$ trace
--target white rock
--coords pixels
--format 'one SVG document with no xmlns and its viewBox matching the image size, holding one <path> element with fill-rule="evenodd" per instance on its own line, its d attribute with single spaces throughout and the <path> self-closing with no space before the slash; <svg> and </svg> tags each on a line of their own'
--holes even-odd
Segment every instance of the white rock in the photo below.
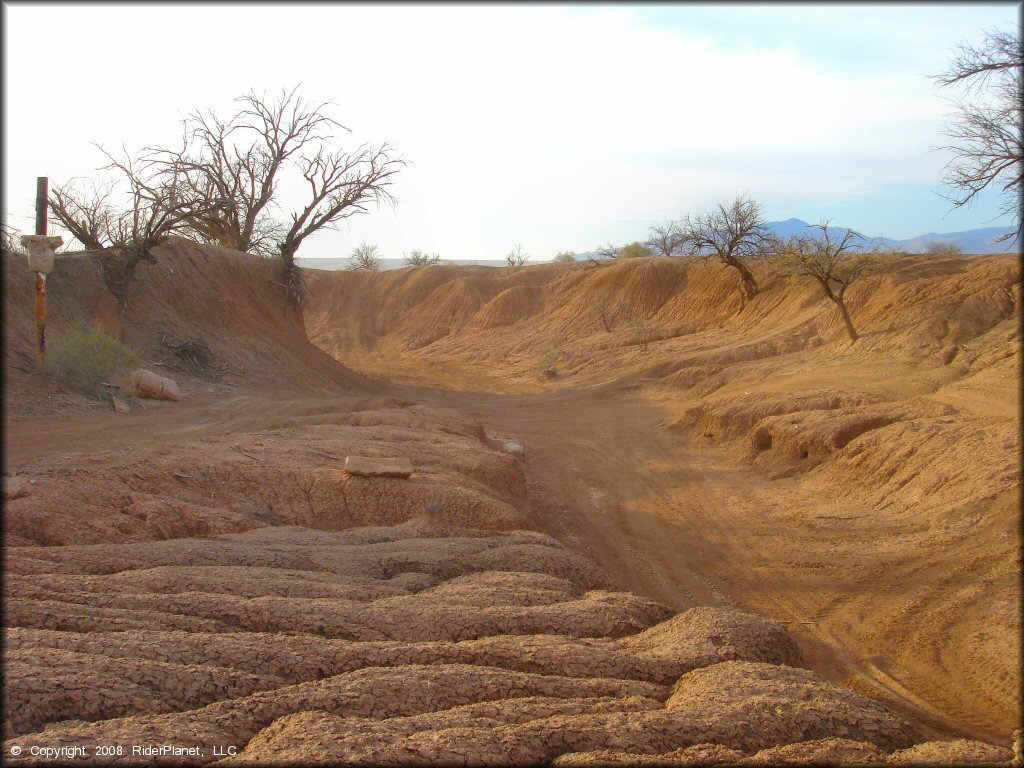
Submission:
<svg viewBox="0 0 1024 768">
<path fill-rule="evenodd" d="M 525 458 L 525 447 L 518 443 L 511 441 L 503 443 L 502 451 L 508 454 L 521 459 Z"/>
<path fill-rule="evenodd" d="M 181 393 L 176 383 L 170 379 L 144 369 L 136 369 L 120 377 L 114 382 L 124 394 L 133 395 L 142 398 L 176 401 L 181 400 Z"/>
</svg>

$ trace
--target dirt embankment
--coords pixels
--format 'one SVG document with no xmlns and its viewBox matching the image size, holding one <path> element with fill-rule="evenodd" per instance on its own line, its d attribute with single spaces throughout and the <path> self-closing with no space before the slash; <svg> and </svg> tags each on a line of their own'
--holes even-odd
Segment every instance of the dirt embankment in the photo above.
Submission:
<svg viewBox="0 0 1024 768">
<path fill-rule="evenodd" d="M 86 746 L 92 762 L 125 763 L 116 753 L 96 754 L 96 745 L 201 745 L 199 757 L 161 756 L 157 762 L 576 764 L 654 760 L 670 763 L 801 760 L 1007 761 L 1009 749 L 979 742 L 942 741 L 895 710 L 807 668 L 807 653 L 782 623 L 727 605 L 700 605 L 704 593 L 667 590 L 668 601 L 626 591 L 603 557 L 625 540 L 639 563 L 672 547 L 671 569 L 691 573 L 694 590 L 705 576 L 690 569 L 700 538 L 613 532 L 616 522 L 643 510 L 644 489 L 710 492 L 666 472 L 655 487 L 648 467 L 617 467 L 623 484 L 605 486 L 605 550 L 572 549 L 574 518 L 593 512 L 548 476 L 590 456 L 589 430 L 610 426 L 597 403 L 577 400 L 570 424 L 526 400 L 466 397 L 467 417 L 455 391 L 426 406 L 394 390 L 386 395 L 307 342 L 298 316 L 286 314 L 271 264 L 240 254 L 173 241 L 140 269 L 128 293 L 128 312 L 120 320 L 86 255 L 63 257 L 51 282 L 51 329 L 96 317 L 158 363 L 168 338 L 201 338 L 211 351 L 217 370 L 189 371 L 170 359 L 158 370 L 182 381 L 185 399 L 116 413 L 106 404 L 88 408 L 31 371 L 30 285 L 24 269 L 6 259 L 5 277 L 14 297 L 5 320 L 5 371 L 16 387 L 5 392 L 6 459 L 4 553 L 4 753 L 9 762 L 42 762 L 31 747 Z M 505 329 L 503 316 L 545 306 L 549 270 L 524 270 L 491 296 L 480 334 Z M 341 471 L 347 454 L 408 457 L 416 470 L 410 479 L 353 477 Z M 451 286 L 447 301 L 420 308 L 425 322 L 443 322 L 469 307 Z M 550 535 L 548 513 L 560 498 L 572 508 L 564 541 Z M 617 474 L 597 460 L 580 474 L 593 492 Z M 502 451 L 498 432 L 527 439 L 526 461 Z M 425 327 L 409 348 L 429 356 L 433 331 Z M 542 441 L 529 425 L 539 417 L 554 436 Z M 641 438 L 615 423 L 626 450 Z M 671 429 L 660 429 L 657 448 L 679 438 Z M 360 338 L 373 339 L 376 326 L 356 324 Z M 626 397 L 619 385 L 599 396 Z M 381 301 L 409 299 L 399 289 Z"/>
<path fill-rule="evenodd" d="M 893 257 L 848 293 L 848 306 L 862 338 L 852 345 L 834 308 L 811 281 L 793 281 L 764 266 L 757 272 L 762 292 L 744 305 L 735 272 L 719 265 L 650 258 L 602 265 L 546 265 L 520 269 L 432 267 L 387 273 L 317 273 L 307 323 L 313 341 L 355 369 L 434 389 L 404 390 L 437 403 L 456 402 L 441 390 L 467 388 L 502 395 L 458 398 L 477 417 L 518 432 L 532 452 L 526 469 L 550 499 L 557 526 L 627 572 L 629 582 L 657 596 L 710 582 L 719 595 L 790 623 L 819 668 L 884 700 L 902 700 L 918 714 L 1005 742 L 1019 721 L 1020 271 L 1017 255 L 949 257 Z M 645 403 L 627 419 L 612 416 L 628 402 Z M 572 465 L 574 473 L 558 471 L 552 463 Z"/>
<path fill-rule="evenodd" d="M 210 245 L 202 245 L 171 237 L 166 244 L 152 248 L 153 261 L 140 260 L 125 290 L 123 309 L 101 278 L 104 256 L 98 252 L 79 252 L 59 256 L 47 281 L 47 334 L 50 341 L 76 324 L 97 324 L 138 351 L 145 367 L 178 381 L 186 395 L 225 391 L 224 386 L 243 384 L 299 385 L 353 392 L 361 379 L 308 342 L 300 313 L 286 306 L 276 263 Z M 96 406 L 35 376 L 34 279 L 23 255 L 3 252 L 5 384 L 10 390 L 6 405 L 14 413 L 36 413 L 58 404 L 87 408 Z M 209 356 L 178 355 L 175 347 L 183 342 L 199 342 Z"/>
</svg>

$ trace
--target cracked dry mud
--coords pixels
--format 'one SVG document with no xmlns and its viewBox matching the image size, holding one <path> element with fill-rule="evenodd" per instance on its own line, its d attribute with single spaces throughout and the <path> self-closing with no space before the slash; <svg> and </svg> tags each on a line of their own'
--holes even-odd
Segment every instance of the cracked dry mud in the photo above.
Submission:
<svg viewBox="0 0 1024 768">
<path fill-rule="evenodd" d="M 787 623 L 803 606 L 777 586 L 775 597 L 792 611 L 772 618 L 764 565 L 731 551 L 715 526 L 678 532 L 639 524 L 651 497 L 685 513 L 684 492 L 726 521 L 723 504 L 678 469 L 657 473 L 682 434 L 713 433 L 762 473 L 774 473 L 809 499 L 824 470 L 862 479 L 857 504 L 899 517 L 910 512 L 894 481 L 928 514 L 946 521 L 1015 487 L 1001 425 L 930 402 L 895 402 L 872 388 L 807 387 L 797 398 L 764 391 L 753 403 L 727 392 L 656 411 L 616 390 L 622 421 L 602 414 L 601 390 L 571 402 L 393 386 L 385 393 L 309 344 L 299 318 L 281 322 L 278 294 L 263 280 L 266 263 L 217 248 L 172 241 L 137 278 L 126 337 L 152 359 L 163 327 L 204 338 L 229 373 L 215 381 L 180 373 L 183 402 L 136 404 L 125 416 L 53 388 L 18 366 L 31 349 L 30 327 L 6 324 L 7 426 L 4 582 L 4 756 L 9 763 L 44 762 L 31 747 L 87 746 L 93 763 L 127 763 L 131 758 L 95 755 L 96 745 L 202 745 L 201 757 L 149 756 L 140 762 L 193 765 L 251 763 L 655 765 L 904 762 L 1009 762 L 1008 742 L 977 731 L 964 739 L 824 662 L 820 648 Z M 877 476 L 914 422 L 939 435 L 912 465 L 961 449 L 961 465 L 988 449 L 987 490 L 949 476 Z M 557 275 L 526 270 L 501 279 L 539 281 L 535 285 L 487 288 L 503 298 L 463 317 L 483 334 L 500 333 L 517 314 L 542 311 Z M 55 327 L 79 313 L 115 322 L 86 265 L 66 256 L 50 289 Z M 342 470 L 348 455 L 409 457 L 417 471 L 408 479 L 351 477 Z M 422 335 L 439 334 L 437 319 L 417 323 L 393 353 L 428 385 L 438 370 L 408 357 L 430 353 Z M 372 332 L 347 316 L 330 321 L 356 335 L 353 360 L 391 338 L 384 322 Z M 315 284 L 307 324 L 322 347 L 345 359 L 325 338 L 324 304 L 336 287 Z M 31 301 L 27 273 L 5 255 L 5 290 L 15 303 Z M 447 324 L 434 354 L 466 360 L 460 328 Z M 391 285 L 392 311 L 416 320 L 417 305 L 409 293 Z M 980 637 L 971 645 L 993 670 L 1001 639 Z M 715 350 L 701 354 L 702 383 L 730 362 Z M 526 463 L 502 451 L 497 435 L 526 438 Z M 497 376 L 502 363 L 472 329 L 483 369 Z M 761 590 L 716 575 L 732 567 L 760 575 Z M 454 290 L 444 279 L 420 296 L 435 308 Z M 631 450 L 636 474 L 613 452 L 615 435 Z M 910 616 L 925 633 L 932 605 L 926 601 Z M 788 455 L 806 450 L 814 467 L 794 471 Z M 711 455 L 702 466 L 705 477 L 729 470 Z M 941 420 L 951 418 L 958 438 L 947 444 Z M 661 378 L 689 376 L 686 365 L 660 371 Z M 628 369 L 629 346 L 607 353 Z M 986 626 L 969 623 L 950 634 L 984 633 Z M 632 291 L 644 275 L 615 277 Z M 834 605 L 854 638 L 862 630 Z M 788 579 L 787 552 L 774 574 Z"/>
</svg>

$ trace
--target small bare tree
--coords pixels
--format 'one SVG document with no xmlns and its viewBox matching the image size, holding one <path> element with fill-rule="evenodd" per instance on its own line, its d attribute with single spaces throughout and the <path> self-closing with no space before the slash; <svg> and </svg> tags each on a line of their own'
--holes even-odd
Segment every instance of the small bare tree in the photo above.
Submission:
<svg viewBox="0 0 1024 768">
<path fill-rule="evenodd" d="M 741 288 L 745 301 L 753 298 L 758 292 L 758 284 L 749 264 L 752 259 L 768 254 L 774 249 L 776 242 L 765 222 L 760 205 L 746 196 L 740 196 L 728 205 L 718 204 L 715 210 L 695 216 L 687 215 L 680 225 L 683 237 L 691 255 L 706 259 L 713 258 L 737 270 L 741 277 Z"/>
<path fill-rule="evenodd" d="M 837 239 L 829 232 L 828 221 L 812 227 L 821 231 L 820 237 L 794 236 L 779 248 L 781 266 L 792 274 L 811 277 L 819 283 L 826 297 L 836 305 L 852 342 L 856 342 L 858 337 L 844 299 L 846 290 L 868 270 L 873 261 L 873 249 L 863 249 L 859 244 L 864 238 L 854 230 L 847 230 Z"/>
<path fill-rule="evenodd" d="M 439 253 L 431 253 L 421 250 L 413 250 L 408 254 L 404 254 L 403 257 L 405 264 L 413 266 L 424 266 L 438 264 L 441 260 Z"/>
<path fill-rule="evenodd" d="M 601 322 L 604 329 L 608 333 L 612 332 L 619 315 L 619 309 L 612 306 L 611 299 L 607 296 L 599 296 L 592 305 L 592 310 Z"/>
<path fill-rule="evenodd" d="M 505 258 L 506 263 L 514 269 L 517 269 L 525 265 L 530 255 L 524 250 L 522 244 L 517 244 L 515 248 L 508 253 Z"/>
<path fill-rule="evenodd" d="M 379 251 L 377 246 L 364 242 L 355 248 L 350 257 L 348 269 L 353 270 L 364 270 L 377 271 L 381 267 Z"/>
<path fill-rule="evenodd" d="M 952 100 L 953 110 L 950 124 L 944 134 L 954 142 L 941 148 L 950 150 L 954 155 L 945 168 L 944 182 L 951 190 L 947 198 L 957 208 L 970 204 L 980 192 L 995 183 L 1002 182 L 1003 202 L 1000 213 L 1012 215 L 1015 232 L 1010 232 L 998 239 L 1007 240 L 1024 234 L 1024 222 L 1020 214 L 1024 189 L 1024 115 L 1022 85 L 1024 69 L 1024 47 L 1018 33 L 989 31 L 979 46 L 960 45 L 947 70 L 933 79 L 941 86 L 965 85 L 965 97 Z M 985 95 L 983 100 L 971 100 L 971 95 Z"/>
<path fill-rule="evenodd" d="M 615 259 L 618 255 L 621 249 L 619 247 L 609 244 L 596 249 L 596 254 L 599 259 Z"/>
<path fill-rule="evenodd" d="M 649 237 L 645 244 L 658 254 L 668 257 L 681 253 L 686 244 L 686 240 L 678 222 L 670 221 L 660 224 L 656 224 L 651 227 Z"/>
<path fill-rule="evenodd" d="M 635 307 L 628 307 L 621 311 L 635 342 L 640 352 L 646 353 L 649 343 L 657 338 L 659 328 L 647 314 Z"/>
</svg>

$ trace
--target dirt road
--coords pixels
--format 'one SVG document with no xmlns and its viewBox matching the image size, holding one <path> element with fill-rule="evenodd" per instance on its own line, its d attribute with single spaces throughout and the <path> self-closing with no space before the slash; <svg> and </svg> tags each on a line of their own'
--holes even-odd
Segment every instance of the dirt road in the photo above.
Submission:
<svg viewBox="0 0 1024 768">
<path fill-rule="evenodd" d="M 594 556 L 625 587 L 681 610 L 695 604 L 728 605 L 749 609 L 788 623 L 813 668 L 831 680 L 885 702 L 934 735 L 983 737 L 1004 742 L 1014 713 L 963 678 L 955 688 L 949 682 L 958 676 L 955 658 L 943 680 L 927 662 L 953 641 L 941 632 L 925 640 L 931 648 L 919 648 L 920 636 L 909 634 L 880 635 L 872 622 L 886 620 L 908 587 L 907 574 L 913 572 L 913 585 L 935 588 L 926 596 L 928 601 L 942 600 L 942 563 L 908 560 L 906 551 L 877 546 L 879 540 L 898 533 L 866 512 L 822 503 L 794 480 L 769 480 L 762 471 L 737 465 L 719 446 L 694 446 L 689 438 L 664 428 L 674 417 L 668 406 L 597 388 L 522 395 L 457 392 L 421 387 L 395 387 L 392 394 L 466 412 L 483 422 L 489 431 L 518 438 L 527 448 L 526 464 L 534 506 L 553 535 Z M 909 650 L 926 658 L 918 669 L 907 668 L 904 656 Z M 793 513 L 806 501 L 807 514 Z"/>
</svg>

